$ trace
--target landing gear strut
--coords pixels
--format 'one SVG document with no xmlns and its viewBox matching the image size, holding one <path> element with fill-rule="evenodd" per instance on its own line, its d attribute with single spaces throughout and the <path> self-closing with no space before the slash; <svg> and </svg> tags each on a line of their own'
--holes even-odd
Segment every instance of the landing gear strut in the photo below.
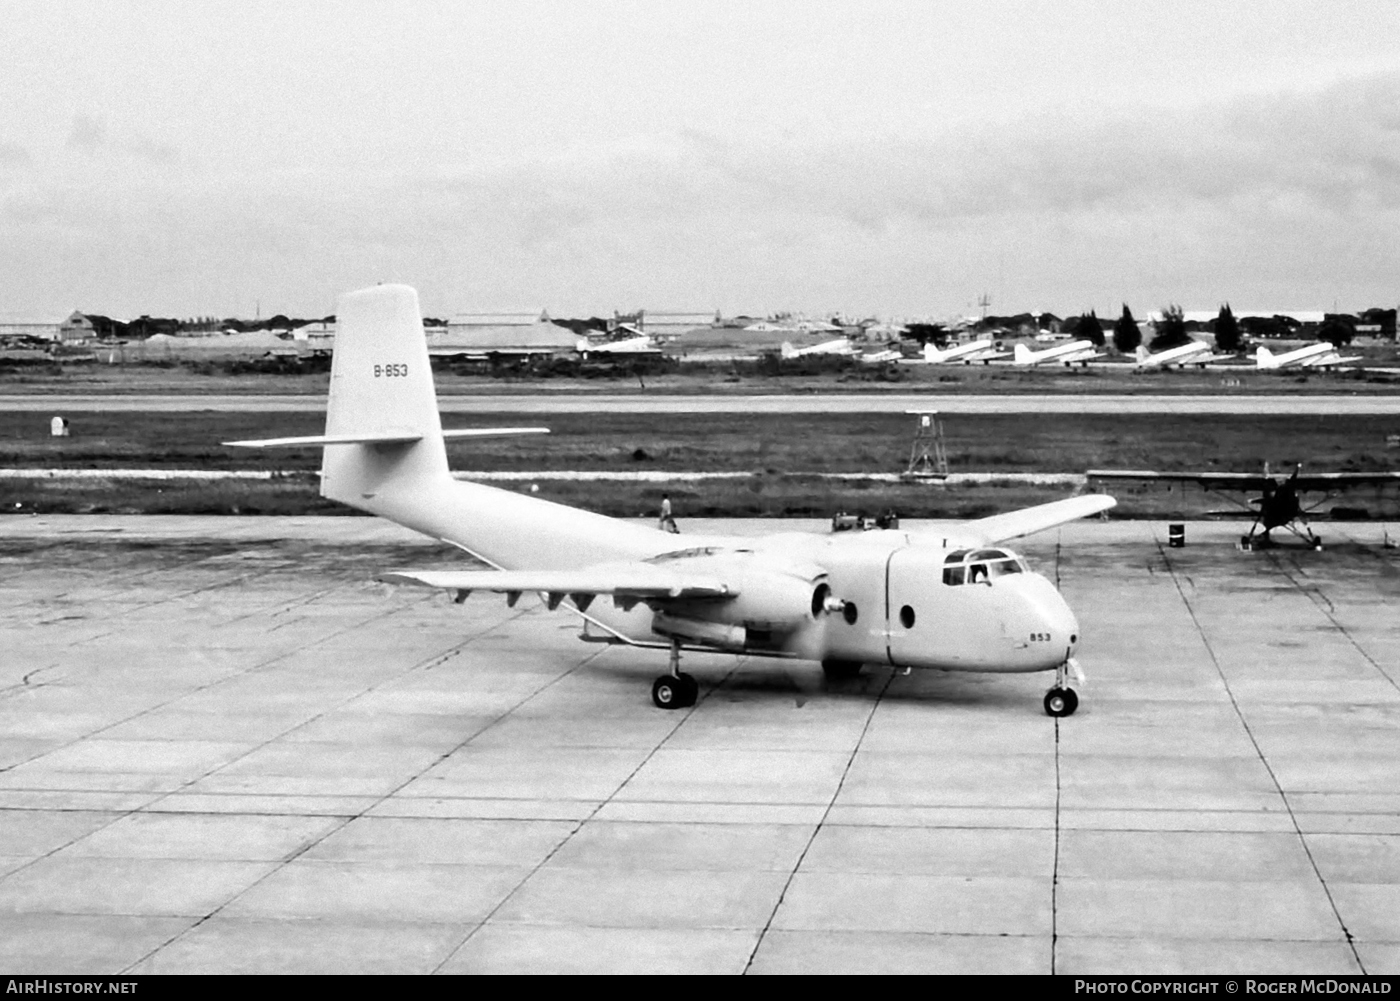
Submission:
<svg viewBox="0 0 1400 1001">
<path fill-rule="evenodd" d="M 1045 712 L 1055 718 L 1072 715 L 1076 710 L 1079 702 L 1077 694 L 1068 684 L 1068 675 L 1071 671 L 1083 681 L 1077 666 L 1068 658 L 1057 667 L 1055 685 L 1048 690 L 1043 701 Z"/>
<path fill-rule="evenodd" d="M 660 708 L 670 710 L 684 708 L 694 705 L 698 697 L 698 684 L 692 675 L 680 671 L 680 642 L 672 638 L 670 656 L 670 673 L 657 678 L 652 686 L 652 696 L 654 704 Z"/>
</svg>

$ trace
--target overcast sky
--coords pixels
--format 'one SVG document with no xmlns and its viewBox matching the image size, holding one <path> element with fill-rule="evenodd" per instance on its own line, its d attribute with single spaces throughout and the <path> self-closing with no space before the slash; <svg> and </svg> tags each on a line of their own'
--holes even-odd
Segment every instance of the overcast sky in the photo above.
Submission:
<svg viewBox="0 0 1400 1001">
<path fill-rule="evenodd" d="M 1051 2 L 896 2 L 230 3 L 0 2 L 0 315 L 55 319 L 75 307 L 119 316 L 330 312 L 337 293 L 385 280 L 415 284 L 429 313 L 544 307 L 559 316 L 636 308 L 940 316 L 975 311 L 978 294 L 991 293 L 992 311 L 1148 312 L 1161 306 L 1356 310 L 1400 301 L 1400 4 L 1395 0 Z"/>
</svg>

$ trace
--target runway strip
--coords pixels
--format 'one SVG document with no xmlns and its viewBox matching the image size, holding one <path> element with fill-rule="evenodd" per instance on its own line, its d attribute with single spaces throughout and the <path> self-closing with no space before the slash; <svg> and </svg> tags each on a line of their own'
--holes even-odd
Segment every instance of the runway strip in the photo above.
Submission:
<svg viewBox="0 0 1400 1001">
<path fill-rule="evenodd" d="M 497 413 L 547 414 L 552 413 L 882 413 L 937 409 L 940 413 L 983 414 L 1043 413 L 1048 414 L 1119 413 L 1128 414 L 1199 414 L 1400 415 L 1400 395 L 1291 395 L 1213 396 L 1028 394 L 1024 395 L 847 394 L 761 395 L 757 396 L 576 394 L 562 395 L 544 393 L 528 396 L 489 394 L 439 397 L 439 411 L 452 414 Z M 325 397 L 300 395 L 154 395 L 49 394 L 45 395 L 0 395 L 0 410 L 55 413 L 94 411 L 105 412 L 323 412 Z"/>
<path fill-rule="evenodd" d="M 163 480 L 265 480 L 315 477 L 315 470 L 222 470 L 130 469 L 0 468 L 0 479 Z M 730 479 L 744 479 L 765 474 L 754 471 L 707 472 L 654 470 L 627 471 L 538 470 L 534 471 L 465 471 L 452 474 L 458 479 L 476 482 L 520 482 L 543 481 L 600 482 L 687 482 Z M 943 480 L 950 484 L 980 484 L 998 482 L 1044 485 L 1081 485 L 1087 482 L 1086 475 L 1071 473 L 998 473 L 952 473 Z M 834 473 L 813 471 L 783 473 L 782 477 L 792 479 L 811 478 L 846 481 L 900 482 L 907 478 L 894 473 Z"/>
</svg>

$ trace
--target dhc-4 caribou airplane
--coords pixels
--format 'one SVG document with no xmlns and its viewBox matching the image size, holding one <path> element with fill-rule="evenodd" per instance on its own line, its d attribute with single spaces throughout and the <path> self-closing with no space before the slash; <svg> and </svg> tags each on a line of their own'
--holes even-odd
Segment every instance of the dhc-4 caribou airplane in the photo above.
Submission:
<svg viewBox="0 0 1400 1001">
<path fill-rule="evenodd" d="M 1116 502 L 1103 494 L 1071 498 L 920 534 L 895 529 L 833 535 L 778 533 L 760 539 L 676 534 L 452 477 L 444 440 L 545 431 L 541 428 L 442 430 L 415 290 L 387 284 L 343 296 L 338 309 L 325 435 L 228 443 L 246 447 L 323 446 L 321 494 L 456 546 L 493 569 L 400 570 L 382 574 L 381 580 L 445 589 L 461 601 L 474 591 L 504 593 L 512 607 L 525 592 L 538 592 L 551 610 L 563 606 L 583 619 L 585 640 L 670 649 L 670 670 L 653 683 L 652 698 L 660 708 L 676 709 L 696 702 L 699 684 L 679 668 L 682 647 L 818 661 L 830 677 L 852 676 L 865 664 L 982 672 L 1057 672 L 1043 703 L 1050 716 L 1069 716 L 1079 703 L 1068 676 L 1083 679 L 1072 656 L 1080 639 L 1078 622 L 1057 589 L 1001 543 L 1109 509 Z"/>
</svg>

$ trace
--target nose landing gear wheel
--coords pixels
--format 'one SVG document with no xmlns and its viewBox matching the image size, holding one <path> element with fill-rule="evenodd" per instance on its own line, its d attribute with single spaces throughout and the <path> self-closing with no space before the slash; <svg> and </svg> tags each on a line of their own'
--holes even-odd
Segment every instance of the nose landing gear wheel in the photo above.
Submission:
<svg viewBox="0 0 1400 1001">
<path fill-rule="evenodd" d="M 1062 717 L 1071 715 L 1076 711 L 1078 704 L 1078 696 L 1071 688 L 1053 687 L 1047 691 L 1043 702 L 1046 713 L 1053 717 Z"/>
<path fill-rule="evenodd" d="M 652 690 L 653 702 L 657 707 L 668 710 L 684 708 L 694 705 L 698 697 L 698 682 L 689 674 L 682 672 L 677 675 L 664 675 L 655 680 Z"/>
</svg>

